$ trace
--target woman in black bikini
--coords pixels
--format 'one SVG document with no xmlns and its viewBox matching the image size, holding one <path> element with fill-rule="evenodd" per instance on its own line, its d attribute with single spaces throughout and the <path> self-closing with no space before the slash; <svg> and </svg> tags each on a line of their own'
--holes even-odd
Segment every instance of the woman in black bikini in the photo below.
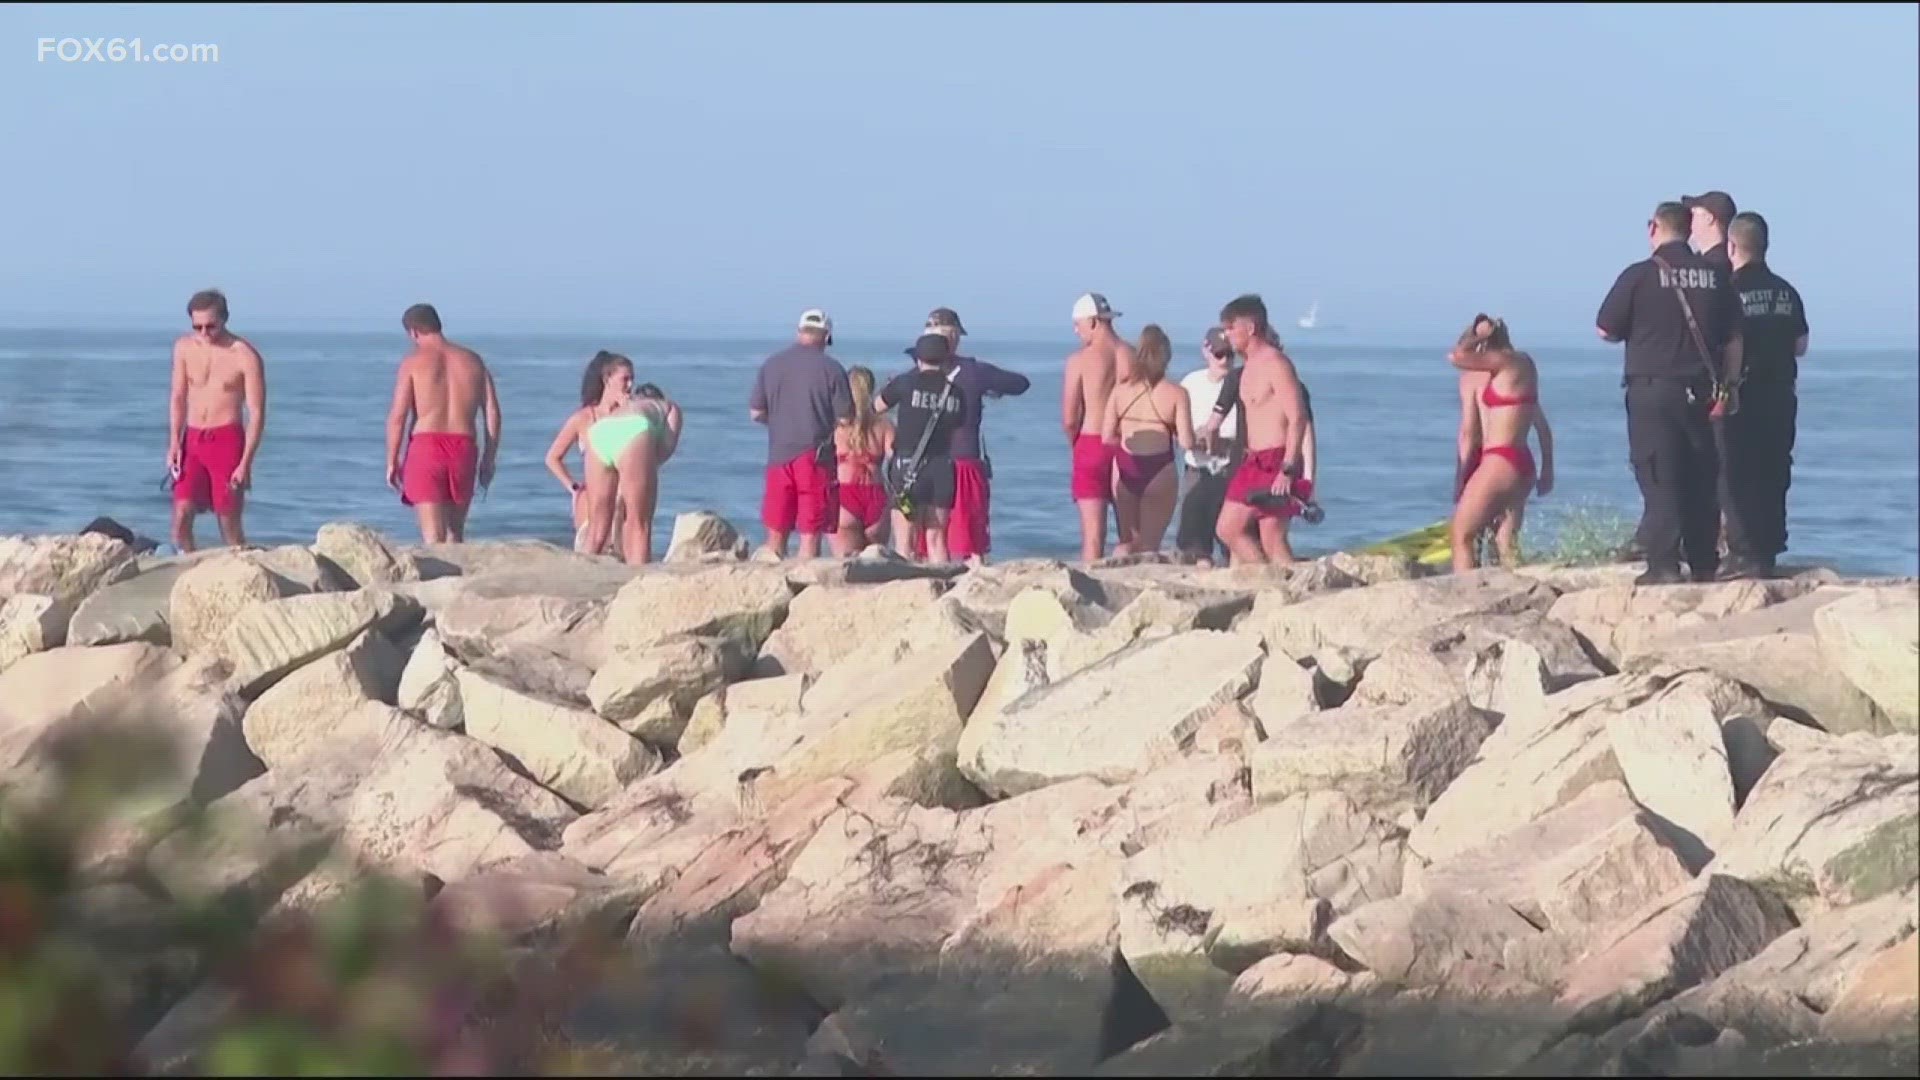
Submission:
<svg viewBox="0 0 1920 1080">
<path fill-rule="evenodd" d="M 1160 327 L 1151 324 L 1143 328 L 1131 376 L 1118 382 L 1111 392 L 1102 431 L 1105 443 L 1116 450 L 1114 502 L 1118 539 L 1115 557 L 1158 550 L 1173 516 L 1178 495 L 1178 478 L 1174 463 L 1174 442 L 1187 451 L 1195 447 L 1189 396 L 1184 388 L 1165 379 L 1171 356 L 1171 343 Z"/>
</svg>

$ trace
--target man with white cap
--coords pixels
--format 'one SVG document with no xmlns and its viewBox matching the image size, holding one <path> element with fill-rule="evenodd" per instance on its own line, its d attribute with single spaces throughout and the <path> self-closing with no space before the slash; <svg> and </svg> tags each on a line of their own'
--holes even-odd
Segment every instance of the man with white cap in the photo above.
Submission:
<svg viewBox="0 0 1920 1080">
<path fill-rule="evenodd" d="M 1089 292 L 1079 297 L 1072 309 L 1073 326 L 1082 346 L 1067 359 L 1062 400 L 1062 425 L 1072 451 L 1071 494 L 1079 509 L 1082 537 L 1081 561 L 1092 564 L 1104 554 L 1107 510 L 1112 501 L 1114 450 L 1105 443 L 1100 429 L 1115 382 L 1132 368 L 1136 359 L 1133 348 L 1113 330 L 1113 321 L 1120 316 L 1102 294 Z"/>
<path fill-rule="evenodd" d="M 750 417 L 768 427 L 769 451 L 764 482 L 762 522 L 766 529 L 766 549 L 782 560 L 786 557 L 788 538 L 795 530 L 800 533 L 799 557 L 809 559 L 819 555 L 822 536 L 835 530 L 839 516 L 833 434 L 838 421 L 853 417 L 853 402 L 845 368 L 825 350 L 832 344 L 832 322 L 826 312 L 817 308 L 804 311 L 799 320 L 796 343 L 768 358 L 759 369 L 750 398 Z"/>
</svg>

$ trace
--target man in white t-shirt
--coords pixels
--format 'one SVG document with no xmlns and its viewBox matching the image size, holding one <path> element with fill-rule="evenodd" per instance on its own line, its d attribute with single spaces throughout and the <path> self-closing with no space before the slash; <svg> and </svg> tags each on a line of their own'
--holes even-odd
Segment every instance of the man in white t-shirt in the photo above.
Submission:
<svg viewBox="0 0 1920 1080">
<path fill-rule="evenodd" d="M 1215 533 L 1217 520 L 1225 498 L 1227 485 L 1240 458 L 1237 408 L 1220 423 L 1217 437 L 1186 452 L 1177 546 L 1182 557 L 1206 565 L 1214 565 L 1217 541 Z M 1223 386 L 1233 368 L 1234 355 L 1223 330 L 1217 327 L 1207 330 L 1203 353 L 1207 366 L 1184 377 L 1180 383 L 1189 396 L 1194 417 L 1211 417 Z"/>
</svg>

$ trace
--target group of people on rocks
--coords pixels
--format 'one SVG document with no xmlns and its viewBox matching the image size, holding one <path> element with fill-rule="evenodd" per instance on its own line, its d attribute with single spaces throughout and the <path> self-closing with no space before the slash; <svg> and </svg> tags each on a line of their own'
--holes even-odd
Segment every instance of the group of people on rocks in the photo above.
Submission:
<svg viewBox="0 0 1920 1080">
<path fill-rule="evenodd" d="M 1683 553 L 1694 580 L 1769 575 L 1784 544 L 1798 361 L 1808 345 L 1800 294 L 1766 265 L 1767 223 L 1720 192 L 1659 204 L 1647 226 L 1652 255 L 1621 272 L 1595 320 L 1603 340 L 1626 343 L 1625 396 L 1631 463 L 1645 503 L 1637 544 L 1648 563 L 1643 584 L 1679 581 Z M 1309 394 L 1256 293 L 1229 300 L 1204 338 L 1202 368 L 1172 382 L 1169 336 L 1153 323 L 1127 342 L 1106 297 L 1087 292 L 1070 312 L 1080 347 L 1068 357 L 1060 396 L 1069 495 L 1078 508 L 1082 561 L 1104 557 L 1111 510 L 1115 556 L 1159 551 L 1177 515 L 1176 549 L 1184 561 L 1210 566 L 1221 549 L 1233 565 L 1293 562 L 1289 522 L 1316 519 L 1317 436 Z M 882 382 L 869 367 L 845 368 L 832 354 L 833 320 L 820 308 L 802 313 L 793 343 L 763 361 L 748 395 L 748 416 L 768 430 L 761 505 L 765 552 L 784 560 L 797 533 L 799 558 L 853 555 L 882 542 L 908 558 L 979 563 L 990 553 L 993 470 L 980 433 L 988 400 L 1028 393 L 1029 378 L 959 351 L 966 331 L 956 311 L 942 306 L 929 313 L 901 371 Z M 414 348 L 400 363 L 387 422 L 386 481 L 417 514 L 423 542 L 460 542 L 476 487 L 489 485 L 498 463 L 502 416 L 493 378 L 479 354 L 446 338 L 434 307 L 416 303 L 401 316 Z M 1477 566 L 1480 538 L 1491 531 L 1502 561 L 1514 562 L 1528 498 L 1554 489 L 1554 446 L 1534 359 L 1514 344 L 1504 320 L 1477 314 L 1447 355 L 1459 374 L 1460 422 L 1450 539 L 1455 570 Z M 192 331 L 174 344 L 168 456 L 175 547 L 193 551 L 195 515 L 211 509 L 226 544 L 245 545 L 241 510 L 265 427 L 265 377 L 259 352 L 227 328 L 227 300 L 211 289 L 188 300 Z M 678 449 L 684 413 L 656 384 L 638 383 L 630 358 L 601 350 L 584 371 L 580 407 L 564 421 L 544 461 L 570 495 L 577 550 L 650 562 L 660 469 Z M 1717 535 L 1723 516 L 1731 557 L 1721 566 Z M 581 480 L 566 465 L 575 448 L 585 463 Z"/>
</svg>

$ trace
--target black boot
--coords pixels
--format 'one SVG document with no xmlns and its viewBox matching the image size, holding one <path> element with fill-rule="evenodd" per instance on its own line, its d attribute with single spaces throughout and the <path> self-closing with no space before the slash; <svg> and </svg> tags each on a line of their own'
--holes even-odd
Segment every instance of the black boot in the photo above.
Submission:
<svg viewBox="0 0 1920 1080">
<path fill-rule="evenodd" d="M 1647 570 L 1636 578 L 1634 584 L 1638 586 L 1667 585 L 1684 583 L 1688 580 L 1677 564 L 1649 564 Z"/>
<path fill-rule="evenodd" d="M 1759 558 L 1736 554 L 1723 563 L 1719 573 L 1718 581 L 1761 580 L 1769 579 L 1775 576 L 1774 560 L 1770 557 Z"/>
</svg>

